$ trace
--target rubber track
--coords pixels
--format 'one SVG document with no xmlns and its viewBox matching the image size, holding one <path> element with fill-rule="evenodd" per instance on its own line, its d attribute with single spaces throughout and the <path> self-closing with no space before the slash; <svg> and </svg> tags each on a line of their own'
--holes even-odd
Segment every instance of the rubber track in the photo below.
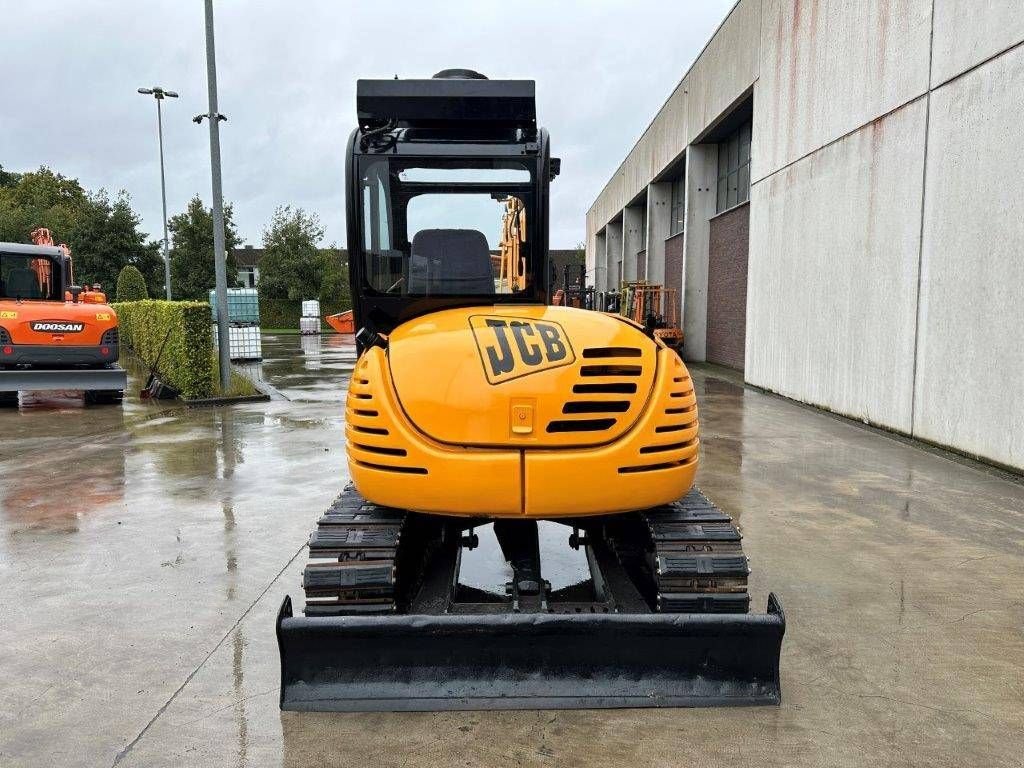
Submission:
<svg viewBox="0 0 1024 768">
<path fill-rule="evenodd" d="M 643 524 L 625 538 L 614 536 L 608 542 L 622 559 L 642 556 L 655 590 L 654 609 L 667 613 L 741 613 L 749 611 L 747 588 L 749 566 L 741 545 L 742 536 L 730 518 L 694 487 L 681 501 L 637 513 Z M 364 500 L 350 484 L 320 519 L 309 540 L 309 560 L 303 572 L 307 616 L 386 614 L 397 612 L 395 589 L 396 558 L 408 515 L 404 511 L 376 505 Z"/>
<path fill-rule="evenodd" d="M 730 517 L 708 500 L 697 488 L 693 488 L 684 498 L 677 502 L 641 512 L 649 535 L 647 560 L 656 588 L 655 608 L 661 613 L 744 613 L 750 608 L 747 587 L 749 565 L 741 544 L 742 536 Z"/>
<path fill-rule="evenodd" d="M 395 588 L 396 557 L 406 518 L 404 511 L 379 506 L 365 501 L 350 483 L 321 517 L 309 540 L 309 560 L 303 572 L 303 586 L 306 598 L 305 615 L 310 616 L 385 614 L 396 612 Z"/>
</svg>

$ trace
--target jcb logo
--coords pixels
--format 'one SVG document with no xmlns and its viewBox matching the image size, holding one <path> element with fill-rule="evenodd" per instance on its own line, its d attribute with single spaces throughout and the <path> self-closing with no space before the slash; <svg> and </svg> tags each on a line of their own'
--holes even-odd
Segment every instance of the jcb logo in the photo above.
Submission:
<svg viewBox="0 0 1024 768">
<path fill-rule="evenodd" d="M 575 357 L 570 342 L 561 326 L 553 322 L 503 316 L 487 316 L 477 315 L 470 317 L 470 323 L 488 382 L 492 384 L 497 384 L 526 375 L 574 363 Z"/>
</svg>

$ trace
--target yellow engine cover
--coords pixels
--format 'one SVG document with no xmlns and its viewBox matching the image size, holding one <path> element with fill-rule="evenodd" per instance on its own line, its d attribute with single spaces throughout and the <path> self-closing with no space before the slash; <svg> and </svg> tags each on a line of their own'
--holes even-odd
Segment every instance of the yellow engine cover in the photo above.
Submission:
<svg viewBox="0 0 1024 768">
<path fill-rule="evenodd" d="M 346 432 L 351 473 L 359 491 L 373 502 L 439 514 L 552 517 L 609 513 L 652 506 L 679 498 L 692 484 L 697 464 L 697 414 L 692 382 L 677 354 L 620 317 L 571 308 L 538 306 L 493 306 L 440 311 L 405 323 L 390 334 L 387 349 L 371 348 L 360 359 L 348 391 Z"/>
<path fill-rule="evenodd" d="M 410 421 L 424 434 L 441 443 L 465 446 L 563 447 L 604 444 L 619 438 L 636 422 L 649 396 L 656 368 L 656 344 L 632 326 L 612 316 L 565 307 L 493 307 L 442 311 L 402 325 L 389 338 L 389 365 L 397 396 Z"/>
</svg>

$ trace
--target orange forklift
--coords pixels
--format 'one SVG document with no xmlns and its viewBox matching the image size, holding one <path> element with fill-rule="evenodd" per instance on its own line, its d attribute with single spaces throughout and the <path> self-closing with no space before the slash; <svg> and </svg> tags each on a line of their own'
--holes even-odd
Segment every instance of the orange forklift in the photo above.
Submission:
<svg viewBox="0 0 1024 768">
<path fill-rule="evenodd" d="M 118 365 L 119 343 L 117 316 L 98 284 L 90 287 L 74 285 L 71 252 L 65 244 L 55 245 L 49 229 L 42 228 L 32 231 L 32 245 L 0 242 L 0 406 L 17 406 L 19 391 L 58 390 L 82 390 L 87 403 L 120 403 L 126 384 L 126 372 Z"/>
</svg>

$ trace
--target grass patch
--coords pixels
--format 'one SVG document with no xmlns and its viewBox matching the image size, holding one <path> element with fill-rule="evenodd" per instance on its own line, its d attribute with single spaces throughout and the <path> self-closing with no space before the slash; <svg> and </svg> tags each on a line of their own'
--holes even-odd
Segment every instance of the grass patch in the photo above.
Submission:
<svg viewBox="0 0 1024 768">
<path fill-rule="evenodd" d="M 227 391 L 222 391 L 220 384 L 219 366 L 215 357 L 214 362 L 214 386 L 210 397 L 245 397 L 261 394 L 250 379 L 234 370 L 231 371 L 231 375 L 230 384 Z"/>
</svg>

